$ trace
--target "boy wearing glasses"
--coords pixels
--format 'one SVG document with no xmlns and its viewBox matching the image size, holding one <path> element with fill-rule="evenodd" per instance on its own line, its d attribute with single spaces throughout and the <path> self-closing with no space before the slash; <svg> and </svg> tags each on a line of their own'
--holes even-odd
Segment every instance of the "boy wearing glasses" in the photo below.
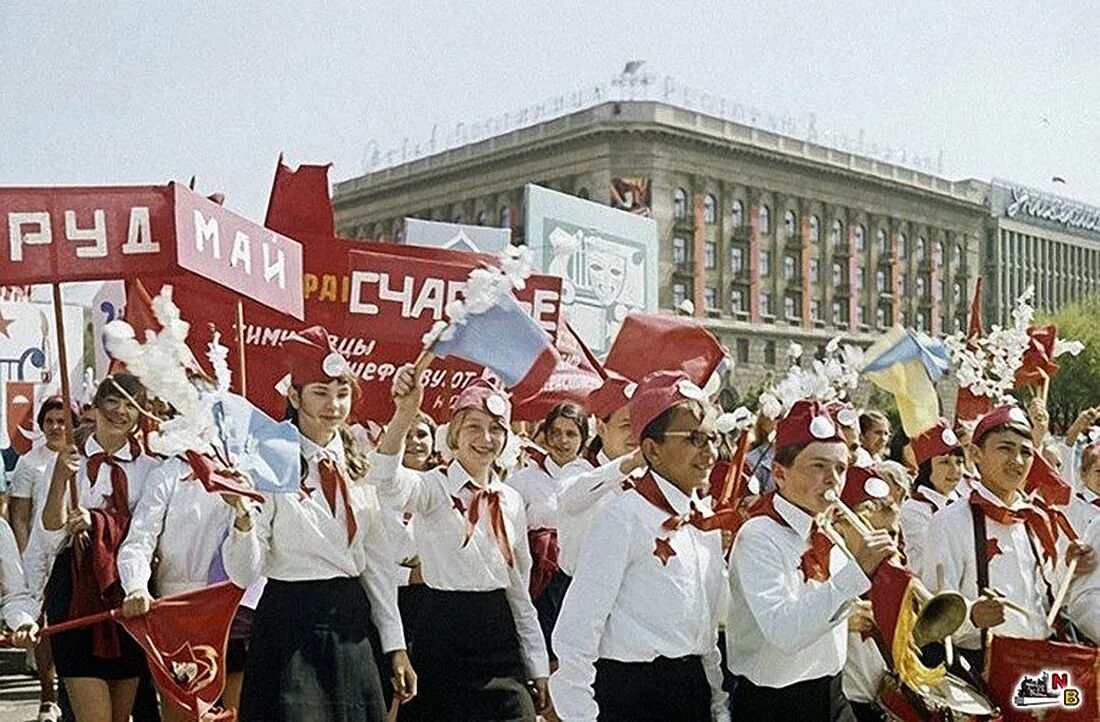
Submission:
<svg viewBox="0 0 1100 722">
<path fill-rule="evenodd" d="M 561 665 L 551 678 L 551 691 L 559 717 L 569 720 L 659 720 L 663 722 L 729 720 L 727 697 L 721 688 L 722 679 L 717 638 L 720 600 L 724 581 L 720 521 L 705 499 L 709 475 L 716 460 L 719 437 L 714 412 L 706 403 L 704 392 L 681 372 L 664 371 L 651 374 L 638 386 L 630 401 L 631 424 L 648 468 L 631 489 L 601 508 L 582 544 L 573 580 L 552 638 Z"/>
</svg>

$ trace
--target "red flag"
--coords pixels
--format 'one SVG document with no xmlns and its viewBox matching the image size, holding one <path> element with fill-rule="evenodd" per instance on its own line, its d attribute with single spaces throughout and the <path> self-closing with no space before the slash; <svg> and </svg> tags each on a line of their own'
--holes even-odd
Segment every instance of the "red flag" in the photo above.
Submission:
<svg viewBox="0 0 1100 722">
<path fill-rule="evenodd" d="M 735 508 L 748 490 L 749 476 L 745 474 L 744 468 L 750 434 L 748 429 L 743 429 L 738 437 L 731 460 L 722 466 L 723 473 L 719 478 L 712 474 L 712 484 L 711 493 L 715 509 L 724 508 Z M 719 465 L 715 464 L 715 469 L 719 470 Z"/>
<path fill-rule="evenodd" d="M 231 623 L 244 592 L 242 588 L 227 582 L 186 593 L 156 600 L 147 614 L 135 618 L 115 618 L 143 648 L 148 659 L 150 671 L 159 688 L 176 706 L 199 719 L 209 719 L 223 691 L 226 673 L 225 656 Z"/>
<path fill-rule="evenodd" d="M 725 356 L 725 351 L 716 338 L 695 320 L 668 315 L 652 315 L 633 313 L 626 317 L 610 349 L 604 366 L 638 383 L 648 374 L 660 370 L 682 370 L 699 386 L 705 385 Z"/>
<path fill-rule="evenodd" d="M 1057 337 L 1057 327 L 1053 325 L 1046 326 L 1033 326 L 1028 328 L 1029 344 L 1023 355 L 1021 366 L 1016 372 L 1015 381 L 1015 388 L 1019 389 L 1028 386 L 1043 386 L 1058 370 L 1058 365 L 1054 360 L 1054 348 Z"/>
<path fill-rule="evenodd" d="M 976 283 L 971 305 L 968 325 L 967 340 L 973 342 L 984 335 L 981 306 L 982 302 L 982 288 L 983 282 L 982 277 L 978 277 Z"/>
<path fill-rule="evenodd" d="M 555 344 L 560 358 L 550 376 L 537 393 L 516 403 L 513 409 L 512 419 L 522 421 L 543 419 L 555 405 L 565 402 L 584 404 L 590 392 L 601 385 L 605 374 L 602 367 L 582 341 L 566 323 Z"/>
<path fill-rule="evenodd" d="M 1028 493 L 1037 492 L 1048 505 L 1063 506 L 1070 504 L 1072 489 L 1046 460 L 1041 454 L 1036 454 L 1026 482 L 1025 489 Z"/>
<path fill-rule="evenodd" d="M 235 475 L 222 467 L 209 457 L 192 450 L 186 450 L 185 455 L 186 461 L 192 470 L 192 474 L 187 478 L 199 481 L 208 492 L 215 494 L 224 494 L 243 497 L 262 503 L 264 499 L 262 494 L 249 486 Z"/>
<path fill-rule="evenodd" d="M 968 388 L 960 386 L 956 397 L 954 426 L 961 421 L 967 422 L 974 421 L 990 411 L 993 403 L 989 397 L 973 394 Z M 977 349 L 977 342 L 984 334 L 981 306 L 983 278 L 979 277 L 976 282 L 970 310 L 967 335 L 967 346 L 972 351 Z"/>
<path fill-rule="evenodd" d="M 327 174 L 331 164 L 321 165 L 300 165 L 297 170 L 292 170 L 284 164 L 280 153 L 264 223 L 266 227 L 293 238 L 301 236 L 319 236 L 327 238 L 335 237 L 334 215 L 330 198 Z"/>
</svg>

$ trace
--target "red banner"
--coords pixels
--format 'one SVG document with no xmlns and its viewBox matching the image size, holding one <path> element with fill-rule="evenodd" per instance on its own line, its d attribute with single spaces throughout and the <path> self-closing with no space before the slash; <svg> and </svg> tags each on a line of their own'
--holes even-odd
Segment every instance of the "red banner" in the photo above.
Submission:
<svg viewBox="0 0 1100 722">
<path fill-rule="evenodd" d="M 361 393 L 353 413 L 358 420 L 388 421 L 393 411 L 389 388 L 397 368 L 416 359 L 422 345 L 422 337 L 441 316 L 448 300 L 460 294 L 469 271 L 487 261 L 487 256 L 440 249 L 326 239 L 306 243 L 304 283 L 305 319 L 301 324 L 252 302 L 245 301 L 245 342 L 247 370 L 247 398 L 274 418 L 282 418 L 286 404 L 274 387 L 287 371 L 278 346 L 284 337 L 306 325 L 321 324 L 336 338 L 336 346 L 360 377 Z M 224 343 L 231 348 L 230 360 L 236 359 L 235 335 L 229 326 L 235 302 L 234 296 L 193 277 L 176 279 L 174 297 L 185 319 L 191 322 L 191 345 L 200 359 L 205 359 L 205 345 L 209 339 L 208 322 L 218 324 Z M 425 410 L 438 419 L 448 419 L 450 400 L 484 372 L 479 366 L 452 359 L 434 361 L 426 377 Z M 560 278 L 535 274 L 515 297 L 555 336 L 560 312 Z"/>
<path fill-rule="evenodd" d="M 175 253 L 171 185 L 157 186 L 0 188 L 0 256 L 4 269 L 4 284 L 9 285 L 129 278 L 166 274 L 174 267 Z"/>
</svg>

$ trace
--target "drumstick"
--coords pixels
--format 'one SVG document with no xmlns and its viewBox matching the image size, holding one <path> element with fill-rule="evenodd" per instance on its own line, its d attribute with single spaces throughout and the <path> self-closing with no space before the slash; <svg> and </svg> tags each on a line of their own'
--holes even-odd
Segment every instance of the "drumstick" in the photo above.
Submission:
<svg viewBox="0 0 1100 722">
<path fill-rule="evenodd" d="M 1067 568 L 1067 573 L 1055 597 L 1046 620 L 1048 626 L 1053 627 L 1059 611 L 1065 599 L 1077 568 L 1079 557 L 1075 557 L 1069 564 Z"/>
<path fill-rule="evenodd" d="M 1036 614 L 1004 596 L 1001 592 L 987 587 L 982 590 L 984 595 L 993 598 L 1004 606 L 1031 618 L 1037 618 Z"/>
<path fill-rule="evenodd" d="M 950 633 L 943 638 L 946 666 L 952 666 L 954 662 L 954 653 L 953 642 Z M 937 592 L 942 592 L 945 585 L 945 571 L 943 563 L 939 563 L 936 567 L 937 585 Z"/>
</svg>

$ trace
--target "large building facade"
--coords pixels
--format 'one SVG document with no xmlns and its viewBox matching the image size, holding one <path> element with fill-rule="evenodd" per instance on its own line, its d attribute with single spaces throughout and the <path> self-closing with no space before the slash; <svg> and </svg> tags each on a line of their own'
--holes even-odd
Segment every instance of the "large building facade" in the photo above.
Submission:
<svg viewBox="0 0 1100 722">
<path fill-rule="evenodd" d="M 667 310 L 686 308 L 685 300 L 730 350 L 734 363 L 733 387 L 736 392 L 785 369 L 788 342 L 796 341 L 812 352 L 838 334 L 865 346 L 894 323 L 938 333 L 964 327 L 989 215 L 986 183 L 957 182 L 656 101 L 607 102 L 549 121 L 338 183 L 333 198 L 338 228 L 344 235 L 372 240 L 394 239 L 401 234 L 404 216 L 511 227 L 517 242 L 523 238 L 523 188 L 527 182 L 651 215 L 658 227 L 660 306 Z"/>
</svg>

